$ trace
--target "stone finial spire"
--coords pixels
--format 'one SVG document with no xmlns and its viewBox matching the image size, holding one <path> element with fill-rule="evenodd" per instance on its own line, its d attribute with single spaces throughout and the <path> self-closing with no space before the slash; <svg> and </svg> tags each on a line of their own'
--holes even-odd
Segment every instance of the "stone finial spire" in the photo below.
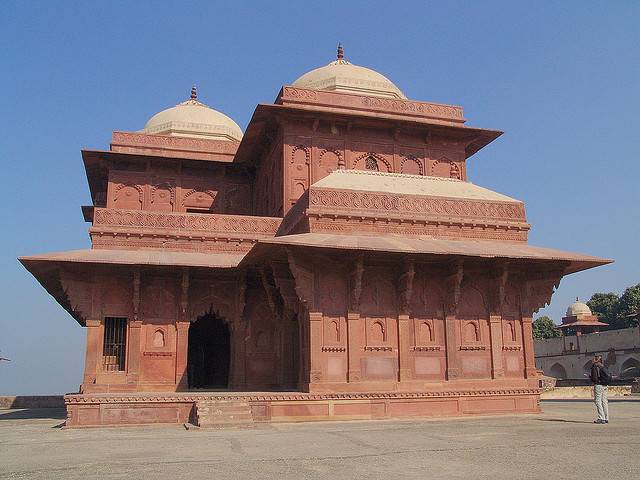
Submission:
<svg viewBox="0 0 640 480">
<path fill-rule="evenodd" d="M 191 89 L 191 96 L 190 98 L 194 100 L 197 100 L 197 89 L 195 85 L 193 85 Z"/>
<path fill-rule="evenodd" d="M 337 50 L 337 58 L 338 60 L 342 60 L 344 58 L 344 54 L 343 47 L 341 43 L 338 43 Z"/>
</svg>

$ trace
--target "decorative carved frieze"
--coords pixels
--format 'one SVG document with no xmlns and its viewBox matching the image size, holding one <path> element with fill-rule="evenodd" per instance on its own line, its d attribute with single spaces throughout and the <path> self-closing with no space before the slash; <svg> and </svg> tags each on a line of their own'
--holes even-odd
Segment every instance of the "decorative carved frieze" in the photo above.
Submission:
<svg viewBox="0 0 640 480">
<path fill-rule="evenodd" d="M 212 153 L 220 153 L 235 154 L 238 148 L 239 143 L 227 141 L 181 137 L 137 133 L 133 132 L 113 132 L 111 144 L 115 151 L 121 151 L 120 148 L 129 146 L 148 147 L 153 147 L 172 150 L 181 150 Z"/>
<path fill-rule="evenodd" d="M 537 395 L 541 392 L 538 388 L 496 388 L 488 390 L 484 389 L 423 391 L 424 392 L 355 392 L 343 393 L 339 392 L 327 393 L 308 393 L 300 392 L 292 393 L 264 392 L 257 394 L 247 393 L 235 394 L 231 393 L 199 394 L 195 393 L 155 394 L 116 394 L 102 395 L 80 394 L 69 394 L 64 397 L 65 405 L 92 404 L 145 403 L 171 403 L 182 402 L 189 403 L 211 399 L 220 400 L 237 400 L 261 402 L 266 401 L 362 399 L 401 399 L 424 398 L 460 397 L 496 396 Z"/>
<path fill-rule="evenodd" d="M 480 200 L 461 200 L 424 196 L 331 189 L 311 187 L 309 197 L 309 204 L 311 208 L 318 207 L 332 207 L 336 209 L 345 209 L 350 213 L 373 211 L 380 217 L 380 212 L 401 214 L 416 219 L 428 217 L 460 217 L 482 219 L 493 221 L 501 220 L 522 223 L 522 227 L 528 228 L 525 215 L 524 204 L 515 202 L 504 202 Z"/>
<path fill-rule="evenodd" d="M 168 231 L 174 236 L 184 232 L 196 232 L 217 233 L 230 235 L 234 233 L 257 237 L 274 236 L 281 222 L 279 218 L 236 215 L 158 212 L 131 210 L 95 208 L 94 215 L 93 230 L 108 230 L 108 227 L 131 228 L 133 234 L 146 229 Z"/>
<path fill-rule="evenodd" d="M 441 122 L 460 124 L 464 123 L 462 107 L 458 106 L 439 104 L 402 99 L 391 99 L 333 92 L 300 88 L 298 87 L 285 86 L 277 99 L 277 103 L 286 104 L 306 103 L 329 107 L 372 112 L 378 112 L 429 119 Z M 375 87 L 376 81 L 372 83 L 369 87 Z M 362 79 L 358 81 L 367 83 Z"/>
</svg>

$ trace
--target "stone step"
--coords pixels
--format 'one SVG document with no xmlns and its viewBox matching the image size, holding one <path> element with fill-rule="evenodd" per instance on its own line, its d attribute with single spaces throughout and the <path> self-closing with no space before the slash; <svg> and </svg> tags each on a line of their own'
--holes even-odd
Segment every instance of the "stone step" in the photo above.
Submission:
<svg viewBox="0 0 640 480">
<path fill-rule="evenodd" d="M 249 426 L 253 425 L 253 418 L 250 406 L 246 401 L 240 400 L 225 400 L 221 401 L 213 400 L 203 400 L 196 403 L 196 418 L 198 427 L 214 427 L 237 426 Z"/>
</svg>

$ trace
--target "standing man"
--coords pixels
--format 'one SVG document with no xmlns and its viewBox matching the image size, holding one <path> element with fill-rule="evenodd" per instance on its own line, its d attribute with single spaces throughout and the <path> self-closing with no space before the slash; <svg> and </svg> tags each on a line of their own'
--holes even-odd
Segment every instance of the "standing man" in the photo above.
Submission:
<svg viewBox="0 0 640 480">
<path fill-rule="evenodd" d="M 591 380 L 594 384 L 594 401 L 596 408 L 598 418 L 593 422 L 597 424 L 608 424 L 608 388 L 611 378 L 602 361 L 602 355 L 595 355 L 592 363 L 590 376 Z"/>
</svg>

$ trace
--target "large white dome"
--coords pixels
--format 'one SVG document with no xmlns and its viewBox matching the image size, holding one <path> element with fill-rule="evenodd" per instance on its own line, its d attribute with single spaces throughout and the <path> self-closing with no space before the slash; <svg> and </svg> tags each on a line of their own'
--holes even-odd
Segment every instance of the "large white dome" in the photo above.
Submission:
<svg viewBox="0 0 640 480">
<path fill-rule="evenodd" d="M 194 86 L 191 93 L 191 98 L 175 106 L 162 111 L 152 116 L 148 121 L 142 131 L 143 133 L 196 138 L 203 138 L 236 142 L 242 140 L 243 132 L 236 122 L 222 113 L 211 108 L 197 100 L 197 94 Z"/>
<path fill-rule="evenodd" d="M 368 68 L 352 64 L 344 58 L 342 46 L 339 44 L 337 59 L 329 64 L 306 73 L 293 82 L 292 86 L 304 88 L 349 93 L 361 95 L 399 99 L 407 98 L 399 88 L 383 75 Z"/>
</svg>

